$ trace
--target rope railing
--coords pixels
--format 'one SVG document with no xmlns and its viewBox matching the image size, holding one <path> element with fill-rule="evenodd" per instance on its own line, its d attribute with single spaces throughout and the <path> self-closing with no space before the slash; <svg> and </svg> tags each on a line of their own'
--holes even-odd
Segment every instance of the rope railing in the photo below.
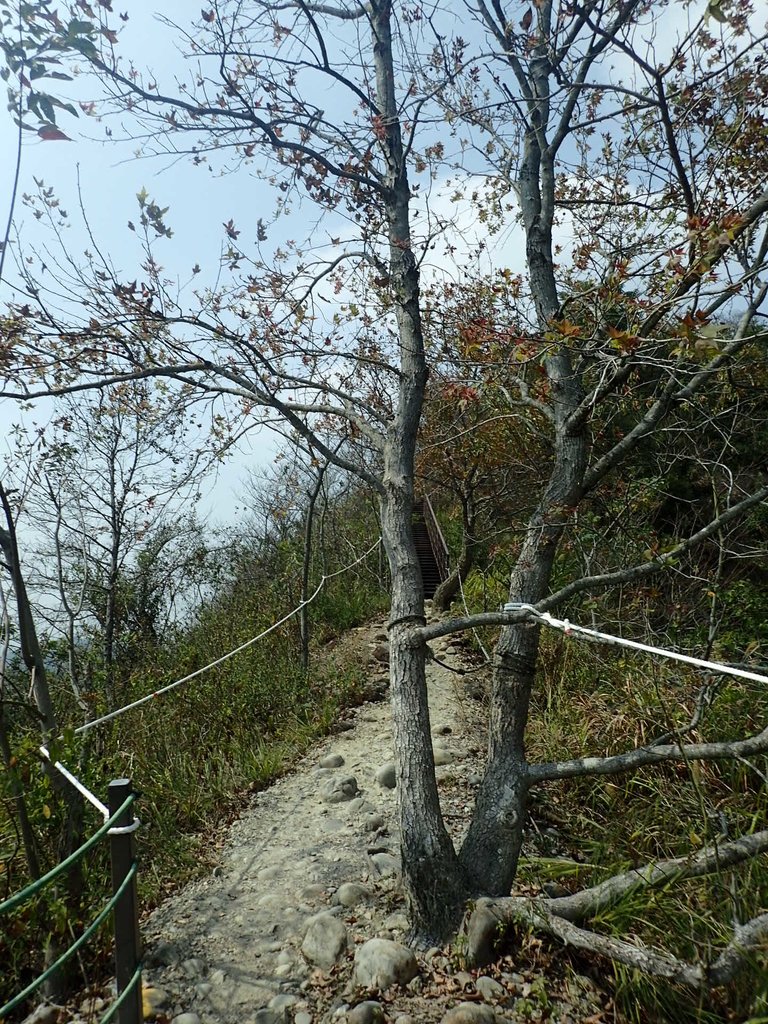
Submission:
<svg viewBox="0 0 768 1024">
<path fill-rule="evenodd" d="M 75 851 L 49 871 L 0 904 L 0 919 L 33 899 L 86 856 L 100 841 L 109 836 L 111 848 L 113 894 L 86 928 L 50 965 L 0 1008 L 0 1021 L 19 1007 L 68 963 L 98 931 L 110 915 L 114 916 L 115 952 L 118 996 L 100 1024 L 105 1024 L 118 1012 L 121 1024 L 141 1024 L 139 983 L 141 976 L 140 951 L 136 938 L 138 934 L 138 905 L 136 893 L 137 866 L 133 836 L 138 820 L 129 821 L 131 808 L 137 799 L 129 780 L 121 779 L 110 784 L 110 799 L 116 809 L 109 812 L 105 822 Z M 121 984 L 121 974 L 125 976 L 128 963 L 130 967 L 128 980 Z"/>
<path fill-rule="evenodd" d="M 381 542 L 381 537 L 374 544 L 355 560 L 341 569 L 329 574 L 324 574 L 312 595 L 270 626 L 257 635 L 211 662 L 171 683 L 128 704 L 80 726 L 73 731 L 75 735 L 81 734 L 116 718 L 149 702 L 158 697 L 170 692 L 240 653 L 268 635 L 295 616 L 304 608 L 311 604 L 319 595 L 327 581 L 350 570 L 360 563 L 378 547 Z"/>
</svg>

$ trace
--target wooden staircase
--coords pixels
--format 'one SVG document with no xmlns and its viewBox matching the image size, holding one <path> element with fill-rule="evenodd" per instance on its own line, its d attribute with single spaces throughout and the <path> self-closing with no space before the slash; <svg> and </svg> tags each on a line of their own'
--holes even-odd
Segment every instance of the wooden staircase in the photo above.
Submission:
<svg viewBox="0 0 768 1024">
<path fill-rule="evenodd" d="M 447 551 L 440 548 L 445 546 L 428 499 L 417 498 L 414 502 L 413 511 L 413 535 L 421 570 L 425 599 L 431 599 L 440 583 L 447 577 Z"/>
</svg>

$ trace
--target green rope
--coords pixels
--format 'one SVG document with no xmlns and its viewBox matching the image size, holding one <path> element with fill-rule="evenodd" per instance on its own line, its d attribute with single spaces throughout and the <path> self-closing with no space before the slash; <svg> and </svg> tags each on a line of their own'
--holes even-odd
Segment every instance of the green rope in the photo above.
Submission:
<svg viewBox="0 0 768 1024">
<path fill-rule="evenodd" d="M 83 845 L 50 871 L 2 903 L 0 903 L 0 917 L 26 901 L 69 868 L 104 837 L 110 828 L 114 827 L 123 813 L 129 808 L 136 798 L 136 794 L 130 794 L 120 807 Z"/>
<path fill-rule="evenodd" d="M 135 861 L 122 883 L 100 912 L 78 939 L 53 963 L 39 976 L 4 1006 L 0 1008 L 0 1019 L 4 1017 L 21 1003 L 45 981 L 50 977 L 80 949 L 98 929 L 112 910 L 137 873 L 137 866 Z"/>
<path fill-rule="evenodd" d="M 131 992 L 135 988 L 138 981 L 140 981 L 142 973 L 142 964 L 139 964 L 130 980 L 125 988 L 122 992 L 112 1004 L 104 1016 L 100 1019 L 99 1024 L 108 1024 Z"/>
</svg>

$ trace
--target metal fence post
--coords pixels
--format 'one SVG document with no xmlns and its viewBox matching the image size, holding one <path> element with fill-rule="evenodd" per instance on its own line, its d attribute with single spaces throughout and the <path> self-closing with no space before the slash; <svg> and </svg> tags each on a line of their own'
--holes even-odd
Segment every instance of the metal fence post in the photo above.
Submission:
<svg viewBox="0 0 768 1024">
<path fill-rule="evenodd" d="M 114 911 L 115 963 L 117 994 L 118 998 L 129 985 L 139 965 L 141 957 L 141 944 L 138 921 L 138 899 L 135 875 L 115 905 Z M 131 832 L 110 834 L 111 873 L 113 893 L 117 892 L 134 864 L 136 853 L 135 834 Z M 141 984 L 135 984 L 117 1011 L 119 1024 L 141 1024 L 143 1018 Z M 131 779 L 119 779 L 111 782 L 108 788 L 108 807 L 112 816 L 132 793 Z M 129 806 L 114 827 L 130 826 L 133 820 L 133 813 Z"/>
</svg>

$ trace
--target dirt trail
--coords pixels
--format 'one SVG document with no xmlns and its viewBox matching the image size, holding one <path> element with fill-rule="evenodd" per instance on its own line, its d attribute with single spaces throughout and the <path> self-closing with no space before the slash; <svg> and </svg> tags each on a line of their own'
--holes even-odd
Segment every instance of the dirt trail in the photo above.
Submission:
<svg viewBox="0 0 768 1024">
<path fill-rule="evenodd" d="M 351 992 L 348 985 L 355 947 L 374 936 L 403 941 L 407 924 L 398 880 L 399 850 L 394 791 L 386 785 L 393 755 L 389 704 L 384 700 L 363 705 L 350 715 L 349 728 L 322 742 L 301 760 L 294 771 L 257 796 L 224 837 L 213 872 L 172 896 L 153 913 L 144 930 L 146 946 L 145 1007 L 181 1024 L 277 1024 L 281 1021 L 309 1024 L 333 1019 L 361 1023 L 380 1021 L 442 1021 L 450 1006 L 465 999 L 469 1021 L 535 1020 L 538 1003 L 529 999 L 531 982 L 506 966 L 485 979 L 485 1002 L 471 975 L 456 974 L 456 964 L 438 950 L 420 960 L 420 973 L 405 991 L 388 993 L 381 1003 L 354 1007 L 366 995 Z M 428 684 L 437 773 L 446 823 L 457 837 L 465 827 L 482 764 L 482 707 L 468 693 L 467 679 L 431 661 Z M 383 688 L 386 633 L 381 622 L 350 632 L 344 642 L 369 653 L 370 675 Z M 320 927 L 319 950 L 305 942 L 308 927 L 320 912 L 342 923 L 329 926 L 346 937 L 340 951 Z M 464 650 L 453 642 L 435 644 L 435 655 L 457 669 L 468 664 Z M 575 1022 L 585 1017 L 550 1014 L 547 1019 Z M 583 1009 L 596 1010 L 592 998 Z"/>
</svg>

